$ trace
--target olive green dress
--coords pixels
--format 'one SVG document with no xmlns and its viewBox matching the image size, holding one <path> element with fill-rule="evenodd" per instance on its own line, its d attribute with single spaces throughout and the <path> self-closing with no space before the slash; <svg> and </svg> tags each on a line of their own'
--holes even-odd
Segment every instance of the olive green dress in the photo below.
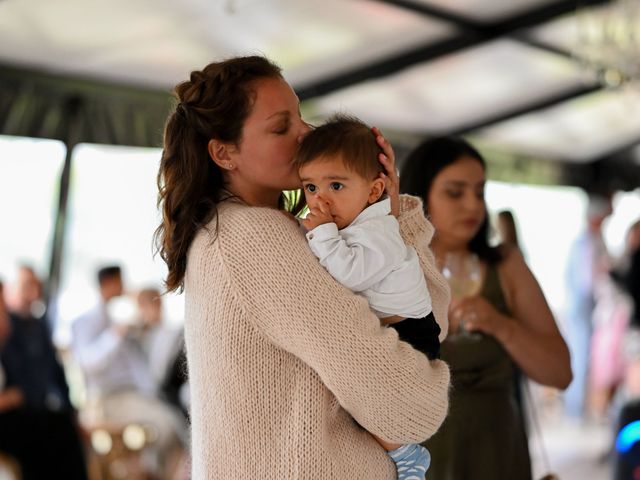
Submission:
<svg viewBox="0 0 640 480">
<path fill-rule="evenodd" d="M 518 371 L 512 360 L 496 339 L 490 336 L 475 334 L 475 338 L 453 334 L 442 343 L 441 357 L 450 365 L 452 376 L 449 413 L 440 430 L 424 444 L 431 452 L 432 462 L 426 476 L 427 480 L 531 480 L 531 468 L 517 381 Z M 500 284 L 496 267 L 489 266 L 482 294 L 498 311 L 509 314 Z"/>
</svg>

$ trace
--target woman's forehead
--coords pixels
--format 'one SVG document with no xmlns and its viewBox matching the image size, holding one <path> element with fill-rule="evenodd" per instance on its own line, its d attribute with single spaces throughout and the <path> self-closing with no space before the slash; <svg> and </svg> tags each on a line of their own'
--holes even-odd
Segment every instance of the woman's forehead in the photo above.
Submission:
<svg viewBox="0 0 640 480">
<path fill-rule="evenodd" d="M 298 100 L 295 94 L 289 85 L 282 78 L 265 78 L 256 81 L 254 85 L 254 96 L 251 115 L 263 120 L 268 120 L 272 117 L 280 116 L 290 114 L 293 108 L 297 109 L 298 105 Z"/>
<path fill-rule="evenodd" d="M 469 157 L 462 157 L 462 158 L 442 169 L 436 177 L 444 181 L 450 182 L 471 183 L 484 182 L 485 178 L 485 173 L 483 165 L 476 159 Z"/>
</svg>

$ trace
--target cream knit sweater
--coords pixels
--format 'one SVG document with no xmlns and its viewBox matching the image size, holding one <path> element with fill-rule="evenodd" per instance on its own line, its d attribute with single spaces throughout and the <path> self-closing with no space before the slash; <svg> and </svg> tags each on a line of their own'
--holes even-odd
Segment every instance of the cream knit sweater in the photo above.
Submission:
<svg viewBox="0 0 640 480">
<path fill-rule="evenodd" d="M 219 205 L 217 238 L 215 219 L 196 236 L 190 249 L 185 283 L 186 307 L 185 333 L 192 399 L 192 476 L 193 480 L 251 478 L 263 480 L 305 479 L 394 480 L 396 471 L 390 459 L 368 432 L 397 443 L 419 442 L 434 434 L 444 419 L 448 405 L 449 368 L 441 361 L 430 361 L 407 343 L 399 341 L 395 329 L 383 328 L 363 297 L 357 296 L 334 280 L 316 260 L 296 222 L 280 211 L 227 201 Z M 416 248 L 428 282 L 435 315 L 445 336 L 447 325 L 448 287 L 436 269 L 428 244 L 434 229 L 424 218 L 420 200 L 403 195 L 399 221 L 405 241 Z"/>
</svg>

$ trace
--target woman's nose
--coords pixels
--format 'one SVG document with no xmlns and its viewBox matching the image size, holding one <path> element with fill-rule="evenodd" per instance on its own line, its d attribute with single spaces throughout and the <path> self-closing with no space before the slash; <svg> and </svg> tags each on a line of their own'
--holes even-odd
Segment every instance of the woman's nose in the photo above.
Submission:
<svg viewBox="0 0 640 480">
<path fill-rule="evenodd" d="M 470 193 L 472 194 L 468 194 L 465 198 L 464 206 L 469 210 L 473 210 L 480 209 L 483 207 L 483 200 L 477 197 L 478 196 L 474 193 Z"/>
<path fill-rule="evenodd" d="M 303 120 L 301 120 L 301 124 L 299 132 L 298 137 L 297 136 L 298 143 L 301 143 L 305 136 L 312 130 L 312 126 L 307 123 Z"/>
</svg>

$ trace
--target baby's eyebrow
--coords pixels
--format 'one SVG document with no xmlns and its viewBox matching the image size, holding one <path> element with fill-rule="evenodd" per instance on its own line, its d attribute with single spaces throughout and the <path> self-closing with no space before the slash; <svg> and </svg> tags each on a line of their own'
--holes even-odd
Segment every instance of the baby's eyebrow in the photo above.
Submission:
<svg viewBox="0 0 640 480">
<path fill-rule="evenodd" d="M 331 175 L 323 177 L 323 179 L 332 180 L 348 180 L 349 178 L 349 177 Z"/>
<path fill-rule="evenodd" d="M 349 180 L 349 177 L 339 176 L 333 175 L 329 175 L 321 178 L 321 180 L 343 180 L 341 181 Z M 313 180 L 307 177 L 301 177 L 301 181 L 310 181 Z"/>
</svg>

